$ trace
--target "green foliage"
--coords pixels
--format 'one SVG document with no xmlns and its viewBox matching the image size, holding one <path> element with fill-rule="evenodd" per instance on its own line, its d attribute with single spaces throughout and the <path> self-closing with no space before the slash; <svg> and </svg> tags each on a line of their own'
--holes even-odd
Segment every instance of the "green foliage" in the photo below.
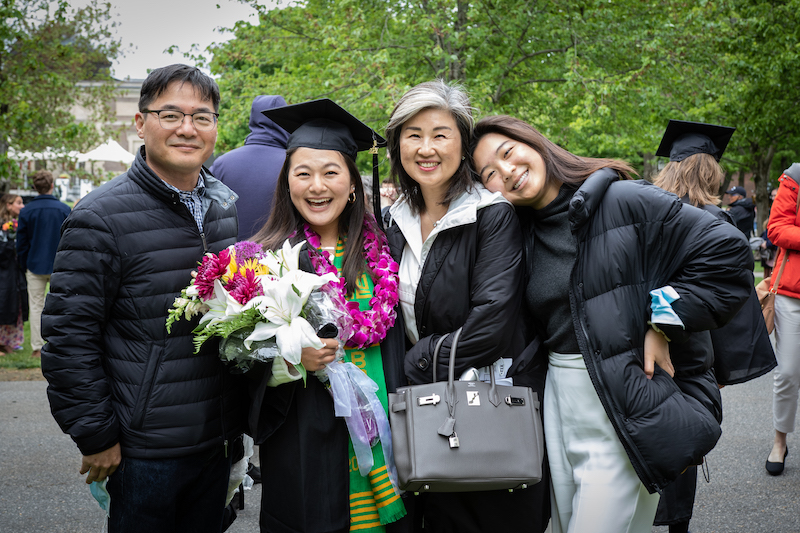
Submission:
<svg viewBox="0 0 800 533">
<path fill-rule="evenodd" d="M 12 180 L 16 178 L 13 167 L 4 163 L 8 146 L 20 151 L 40 151 L 51 148 L 57 151 L 87 150 L 109 132 L 100 132 L 94 127 L 94 123 L 108 123 L 111 112 L 109 105 L 116 87 L 109 83 L 77 84 L 86 81 L 110 81 L 109 72 L 110 62 L 118 53 L 120 44 L 111 37 L 110 5 L 94 0 L 84 8 L 72 9 L 66 0 L 1 0 L 0 5 L 0 19 L 5 20 L 0 30 L 0 180 Z M 71 112 L 71 106 L 81 105 L 92 113 L 91 121 L 78 123 Z"/>
<path fill-rule="evenodd" d="M 722 163 L 729 173 L 743 169 L 754 172 L 758 181 L 776 153 L 790 160 L 796 157 L 798 112 L 796 83 L 800 36 L 800 1 L 735 0 L 688 2 L 680 0 L 567 0 L 503 2 L 499 0 L 419 0 L 414 2 L 381 0 L 308 0 L 270 9 L 245 0 L 260 12 L 259 24 L 237 23 L 232 41 L 211 47 L 210 69 L 219 76 L 225 120 L 220 125 L 219 147 L 223 152 L 244 143 L 251 100 L 258 94 L 280 94 L 290 103 L 330 96 L 381 132 L 396 100 L 412 85 L 438 77 L 464 83 L 480 115 L 506 113 L 530 122 L 557 143 L 580 155 L 623 158 L 638 166 L 646 155 L 654 153 L 669 118 L 735 125 L 738 129 Z"/>
<path fill-rule="evenodd" d="M 688 44 L 675 43 L 674 28 L 655 15 L 657 5 L 679 20 L 693 9 L 680 2 L 599 1 L 503 2 L 496 0 L 457 1 L 443 0 L 404 2 L 381 0 L 310 0 L 283 8 L 268 9 L 254 5 L 260 12 L 259 26 L 238 22 L 234 40 L 212 47 L 211 72 L 219 75 L 225 116 L 242 118 L 221 122 L 218 146 L 222 151 L 241 145 L 246 135 L 250 103 L 257 94 L 282 94 L 290 103 L 330 96 L 381 132 L 395 102 L 412 85 L 438 77 L 463 83 L 467 87 L 480 114 L 510 113 L 532 123 L 552 139 L 578 153 L 641 160 L 640 152 L 654 150 L 666 119 L 663 70 L 669 67 L 664 56 L 678 56 Z"/>
</svg>

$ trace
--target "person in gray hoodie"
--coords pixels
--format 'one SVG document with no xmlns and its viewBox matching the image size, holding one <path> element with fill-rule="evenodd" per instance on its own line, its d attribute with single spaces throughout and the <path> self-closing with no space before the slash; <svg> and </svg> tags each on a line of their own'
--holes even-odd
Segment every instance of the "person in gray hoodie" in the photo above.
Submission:
<svg viewBox="0 0 800 533">
<path fill-rule="evenodd" d="M 245 240 L 255 234 L 268 219 L 278 175 L 284 161 L 287 142 L 289 134 L 261 113 L 265 110 L 285 106 L 286 102 L 282 96 L 268 95 L 259 95 L 253 100 L 249 124 L 251 132 L 246 139 L 244 146 L 235 149 L 217 158 L 210 168 L 212 174 L 239 195 L 237 203 L 239 225 L 238 240 Z"/>
</svg>

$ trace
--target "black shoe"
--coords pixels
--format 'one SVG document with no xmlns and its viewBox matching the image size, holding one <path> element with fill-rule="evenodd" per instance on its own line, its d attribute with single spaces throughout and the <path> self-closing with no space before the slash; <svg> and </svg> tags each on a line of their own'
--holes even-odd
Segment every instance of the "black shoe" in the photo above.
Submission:
<svg viewBox="0 0 800 533">
<path fill-rule="evenodd" d="M 784 462 L 772 462 L 767 459 L 765 467 L 769 475 L 775 476 L 779 475 L 783 472 L 786 458 L 788 454 L 788 444 L 784 454 Z"/>
<path fill-rule="evenodd" d="M 249 462 L 248 466 L 247 475 L 253 479 L 254 484 L 258 484 L 262 482 L 261 472 L 260 468 Z"/>
</svg>

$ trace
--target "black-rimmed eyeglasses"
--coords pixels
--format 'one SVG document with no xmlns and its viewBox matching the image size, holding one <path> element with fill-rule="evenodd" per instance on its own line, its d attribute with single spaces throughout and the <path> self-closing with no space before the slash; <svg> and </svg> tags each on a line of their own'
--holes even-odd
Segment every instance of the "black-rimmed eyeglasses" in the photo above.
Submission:
<svg viewBox="0 0 800 533">
<path fill-rule="evenodd" d="M 180 128 L 183 123 L 186 116 L 189 116 L 195 128 L 199 131 L 209 131 L 214 129 L 217 125 L 218 113 L 208 112 L 184 113 L 180 111 L 168 109 L 154 110 L 143 109 L 141 113 L 153 113 L 157 114 L 160 125 L 163 129 L 172 130 Z"/>
</svg>

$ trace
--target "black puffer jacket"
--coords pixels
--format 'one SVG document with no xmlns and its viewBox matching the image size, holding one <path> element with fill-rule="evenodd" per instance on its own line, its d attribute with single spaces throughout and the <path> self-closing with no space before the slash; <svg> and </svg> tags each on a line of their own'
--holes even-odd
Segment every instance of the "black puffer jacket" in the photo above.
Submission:
<svg viewBox="0 0 800 533">
<path fill-rule="evenodd" d="M 606 168 L 590 176 L 574 194 L 569 207 L 570 226 L 577 241 L 577 256 L 571 277 L 570 303 L 578 342 L 594 387 L 641 481 L 650 492 L 660 491 L 690 464 L 696 464 L 714 447 L 720 435 L 721 400 L 711 367 L 713 359 L 706 350 L 692 350 L 673 360 L 677 375 L 684 376 L 679 385 L 657 366 L 652 381 L 643 372 L 643 344 L 651 314 L 649 291 L 671 285 L 681 297 L 671 305 L 687 328 L 661 326 L 675 342 L 685 342 L 689 333 L 716 328 L 729 321 L 744 303 L 753 284 L 753 259 L 746 241 L 737 229 L 698 209 L 682 204 L 676 196 L 644 181 L 619 181 L 616 172 Z"/>
<path fill-rule="evenodd" d="M 752 235 L 755 216 L 755 211 L 756 207 L 753 201 L 749 198 L 743 198 L 730 204 L 730 210 L 729 212 L 733 219 L 735 224 L 739 229 L 748 238 Z"/>
<path fill-rule="evenodd" d="M 124 456 L 143 458 L 171 458 L 208 450 L 243 432 L 246 412 L 245 387 L 219 362 L 217 342 L 207 341 L 200 353 L 194 356 L 191 331 L 198 320 L 177 322 L 169 335 L 165 328 L 166 314 L 205 252 L 217 252 L 235 242 L 237 231 L 235 195 L 220 182 L 206 174 L 206 202 L 212 198 L 204 220 L 205 235 L 201 235 L 187 207 L 147 166 L 142 148 L 130 170 L 85 197 L 65 221 L 43 317 L 43 332 L 48 342 L 42 352 L 42 368 L 49 383 L 48 394 L 53 414 L 63 431 L 71 435 L 84 455 L 100 452 L 119 442 Z"/>
<path fill-rule="evenodd" d="M 473 210 L 477 223 L 465 223 L 442 231 L 436 238 L 424 264 L 416 294 L 414 309 L 420 340 L 406 353 L 404 369 L 406 376 L 413 385 L 433 382 L 432 358 L 435 345 L 441 336 L 463 327 L 454 374 L 459 377 L 466 368 L 487 366 L 500 358 L 512 358 L 521 353 L 525 345 L 524 328 L 519 311 L 522 299 L 524 271 L 521 235 L 517 218 L 510 204 L 503 202 Z M 393 258 L 399 263 L 407 240 L 396 223 L 387 228 L 387 236 Z M 437 380 L 447 380 L 451 336 L 443 342 L 438 363 Z"/>
</svg>

